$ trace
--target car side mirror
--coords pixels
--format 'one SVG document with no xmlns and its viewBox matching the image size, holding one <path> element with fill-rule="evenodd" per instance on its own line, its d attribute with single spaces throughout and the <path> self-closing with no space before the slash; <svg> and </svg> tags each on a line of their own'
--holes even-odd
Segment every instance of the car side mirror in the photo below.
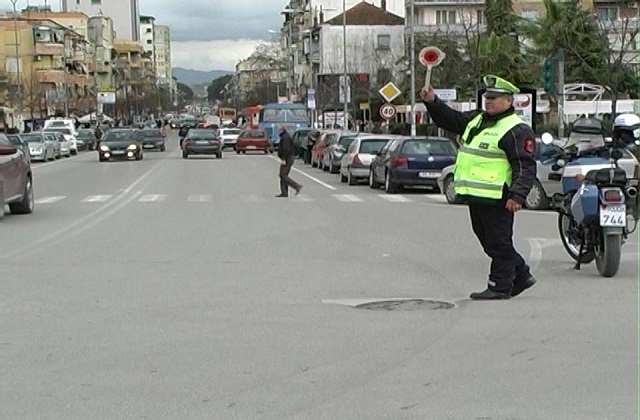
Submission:
<svg viewBox="0 0 640 420">
<path fill-rule="evenodd" d="M 17 149 L 18 150 L 15 146 L 11 145 L 3 145 L 1 146 L 0 147 L 0 155 L 11 155 L 17 153 Z"/>
<path fill-rule="evenodd" d="M 552 181 L 561 181 L 562 177 L 562 175 L 558 173 L 551 173 L 548 175 L 548 179 Z"/>
</svg>

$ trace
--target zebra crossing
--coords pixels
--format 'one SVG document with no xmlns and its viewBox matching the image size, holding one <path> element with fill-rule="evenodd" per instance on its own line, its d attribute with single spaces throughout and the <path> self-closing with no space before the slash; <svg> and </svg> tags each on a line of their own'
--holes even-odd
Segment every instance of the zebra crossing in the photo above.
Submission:
<svg viewBox="0 0 640 420">
<path fill-rule="evenodd" d="M 412 194 L 408 195 L 396 194 L 334 194 L 314 197 L 306 194 L 300 194 L 296 196 L 291 196 L 287 201 L 295 203 L 309 203 L 332 200 L 340 203 L 351 204 L 374 202 L 382 202 L 398 204 L 408 204 L 412 203 L 421 204 L 447 204 L 444 195 L 432 194 Z M 160 203 L 172 200 L 181 200 L 190 203 L 213 203 L 217 201 L 214 194 L 200 194 L 172 195 L 160 193 L 143 193 L 135 200 L 140 203 Z M 274 201 L 273 194 L 239 194 L 234 198 L 239 202 L 252 204 Z M 82 204 L 94 204 L 107 203 L 117 196 L 110 194 L 101 194 L 99 195 L 90 195 L 79 200 Z M 79 199 L 66 196 L 47 196 L 36 198 L 35 205 L 48 205 Z M 225 202 L 230 198 L 225 195 Z"/>
</svg>

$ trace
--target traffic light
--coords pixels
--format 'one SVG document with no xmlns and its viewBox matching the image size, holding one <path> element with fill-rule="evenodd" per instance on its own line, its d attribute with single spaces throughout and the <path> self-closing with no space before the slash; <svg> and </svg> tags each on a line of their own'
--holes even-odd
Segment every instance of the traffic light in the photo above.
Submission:
<svg viewBox="0 0 640 420">
<path fill-rule="evenodd" d="M 550 93 L 555 93 L 555 64 L 553 58 L 547 58 L 544 63 L 543 70 L 544 88 L 545 92 Z"/>
</svg>

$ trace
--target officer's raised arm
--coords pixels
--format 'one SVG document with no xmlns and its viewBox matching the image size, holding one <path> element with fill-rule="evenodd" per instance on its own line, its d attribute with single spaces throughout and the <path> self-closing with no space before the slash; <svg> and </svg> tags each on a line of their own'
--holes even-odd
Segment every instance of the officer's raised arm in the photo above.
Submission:
<svg viewBox="0 0 640 420">
<path fill-rule="evenodd" d="M 480 113 L 479 109 L 467 112 L 461 112 L 453 109 L 435 95 L 434 89 L 431 86 L 422 88 L 421 97 L 429 113 L 429 115 L 436 125 L 441 128 L 459 135 L 463 134 L 470 120 Z"/>
</svg>

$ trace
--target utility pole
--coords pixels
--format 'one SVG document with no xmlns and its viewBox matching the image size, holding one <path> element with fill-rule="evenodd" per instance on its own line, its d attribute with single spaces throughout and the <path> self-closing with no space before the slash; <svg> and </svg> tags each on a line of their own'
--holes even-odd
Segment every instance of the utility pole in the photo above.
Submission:
<svg viewBox="0 0 640 420">
<path fill-rule="evenodd" d="M 13 8 L 14 31 L 15 51 L 16 66 L 17 84 L 17 97 L 19 109 L 18 110 L 18 118 L 22 119 L 23 103 L 22 84 L 21 71 L 19 49 L 18 33 L 17 22 L 17 15 L 18 17 L 16 6 L 17 0 L 10 0 L 12 4 Z"/>
<path fill-rule="evenodd" d="M 414 20 L 415 16 L 415 0 L 410 0 L 410 50 L 409 54 L 410 72 L 410 84 L 411 82 L 410 93 L 411 97 L 410 104 L 411 108 L 410 112 L 411 124 L 411 136 L 417 136 L 417 129 L 415 119 L 415 99 L 416 95 L 415 86 L 415 35 L 414 28 L 415 24 Z"/>
<path fill-rule="evenodd" d="M 347 26 L 346 17 L 346 0 L 343 0 L 343 90 L 343 129 L 348 131 L 348 104 L 349 100 L 348 96 L 349 90 L 349 84 L 347 70 L 346 36 L 347 32 L 346 30 Z"/>
<path fill-rule="evenodd" d="M 565 61 L 564 51 L 561 47 L 557 52 L 558 74 L 558 137 L 562 138 L 564 135 L 564 100 L 565 102 L 564 93 L 565 69 L 564 67 Z"/>
</svg>

